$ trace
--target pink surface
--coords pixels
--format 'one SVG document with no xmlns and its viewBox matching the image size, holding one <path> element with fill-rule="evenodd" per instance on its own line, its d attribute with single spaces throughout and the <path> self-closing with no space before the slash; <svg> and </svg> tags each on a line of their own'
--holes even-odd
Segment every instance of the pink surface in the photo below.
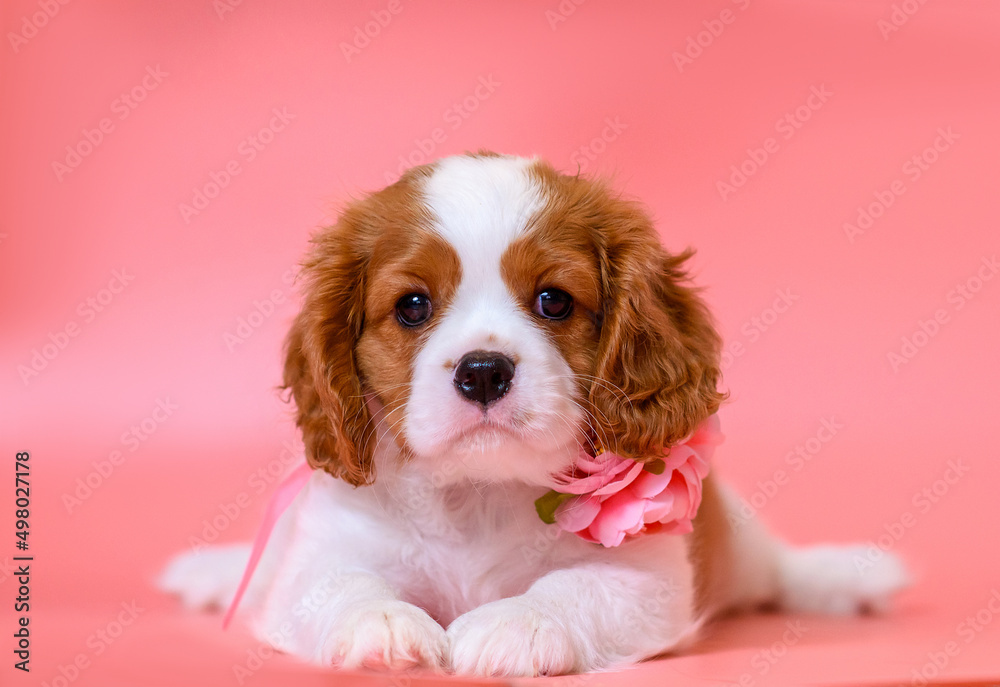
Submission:
<svg viewBox="0 0 1000 687">
<path fill-rule="evenodd" d="M 693 266 L 727 338 L 726 382 L 733 399 L 720 413 L 727 441 L 716 454 L 716 470 L 738 485 L 761 516 L 794 541 L 871 540 L 905 555 L 917 580 L 889 617 L 857 620 L 757 617 L 725 621 L 691 654 L 648 664 L 628 673 L 560 680 L 573 685 L 914 681 L 918 671 L 951 679 L 1000 679 L 1000 542 L 998 402 L 1000 182 L 1000 12 L 994 2 L 725 0 L 654 3 L 326 3 L 215 0 L 149 3 L 12 0 L 2 4 L 0 244 L 0 449 L 11 471 L 16 450 L 32 451 L 31 675 L 12 669 L 14 576 L 0 566 L 0 683 L 74 685 L 230 684 L 257 647 L 241 629 L 220 633 L 219 618 L 184 614 L 148 584 L 167 556 L 199 539 L 250 539 L 295 434 L 277 394 L 280 341 L 296 308 L 291 275 L 309 236 L 345 198 L 383 185 L 409 162 L 482 147 L 546 157 L 564 170 L 614 175 L 617 186 L 649 203 L 668 248 L 698 247 Z M 317 670 L 283 656 L 268 658 L 243 684 L 407 683 L 411 677 L 345 676 Z M 0 562 L 14 556 L 12 476 L 0 492 Z"/>
</svg>

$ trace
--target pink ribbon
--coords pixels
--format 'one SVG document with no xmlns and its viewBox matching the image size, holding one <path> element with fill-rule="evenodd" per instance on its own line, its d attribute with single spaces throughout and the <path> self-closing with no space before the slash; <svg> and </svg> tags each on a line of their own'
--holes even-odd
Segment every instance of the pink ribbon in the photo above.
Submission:
<svg viewBox="0 0 1000 687">
<path fill-rule="evenodd" d="M 313 471 L 307 463 L 302 463 L 278 486 L 267 507 L 264 517 L 253 544 L 251 555 L 233 599 L 223 619 L 223 629 L 227 628 L 231 621 L 254 573 L 277 521 L 304 487 Z"/>
</svg>

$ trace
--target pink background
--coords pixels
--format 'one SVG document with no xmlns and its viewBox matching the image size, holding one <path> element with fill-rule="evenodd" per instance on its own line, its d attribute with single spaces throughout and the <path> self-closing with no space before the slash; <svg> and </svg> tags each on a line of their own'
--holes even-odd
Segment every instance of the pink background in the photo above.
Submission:
<svg viewBox="0 0 1000 687">
<path fill-rule="evenodd" d="M 296 435 L 276 393 L 281 339 L 297 306 L 290 276 L 313 230 L 331 219 L 343 199 L 383 186 L 405 158 L 435 157 L 482 147 L 545 158 L 564 170 L 612 175 L 618 187 L 649 204 L 668 248 L 698 247 L 693 267 L 732 353 L 724 379 L 733 399 L 721 412 L 727 440 L 715 466 L 760 508 L 760 516 L 793 541 L 878 540 L 908 558 L 917 578 L 889 617 L 870 619 L 801 619 L 808 631 L 793 646 L 782 643 L 786 617 L 741 618 L 722 623 L 692 655 L 652 663 L 626 674 L 564 680 L 568 684 L 658 684 L 669 676 L 691 684 L 912 681 L 915 669 L 953 679 L 1000 678 L 1000 621 L 986 605 L 1000 587 L 997 410 L 1000 280 L 984 263 L 1000 253 L 997 156 L 1000 151 L 1000 12 L 994 2 L 726 0 L 672 2 L 408 3 L 342 3 L 245 1 L 222 14 L 211 0 L 164 3 L 70 2 L 49 19 L 44 0 L 3 2 L 0 219 L 0 450 L 10 471 L 16 450 L 32 451 L 32 673 L 27 677 L 11 669 L 13 578 L 0 567 L 2 683 L 96 685 L 229 684 L 253 643 L 243 631 L 218 632 L 218 617 L 187 615 L 149 586 L 168 555 L 184 548 L 218 516 L 224 541 L 251 537 L 269 492 L 264 475 L 281 470 L 283 445 Z M 389 679 L 336 675 L 276 656 L 244 683 L 277 685 L 294 673 L 303 685 Z M 188 222 L 180 209 L 228 165 L 239 172 Z M 0 562 L 14 556 L 12 487 L 1 490 Z M 123 602 L 145 609 L 109 644 L 94 633 L 113 632 Z M 843 227 L 873 202 L 877 219 L 851 241 Z M 386 24 L 358 50 L 341 48 L 374 22 L 372 11 Z M 815 441 L 824 418 L 843 426 L 828 443 Z M 750 173 L 731 193 L 718 189 L 743 164 Z M 797 445 L 821 448 L 806 464 L 787 458 Z M 248 338 L 233 344 L 241 320 L 259 308 Z M 960 623 L 977 613 L 993 620 L 969 635 Z M 76 504 L 65 502 L 88 479 L 98 486 Z M 959 461 L 964 475 L 944 483 L 948 461 Z M 901 365 L 905 336 L 922 345 Z M 291 119 L 269 134 L 275 107 Z M 27 377 L 36 352 L 51 359 Z M 88 666 L 77 675 L 68 667 L 81 653 Z M 118 269 L 129 283 L 105 292 Z M 248 136 L 265 142 L 250 160 Z M 876 205 L 896 183 L 891 206 Z M 780 291 L 792 302 L 771 311 Z M 916 179 L 914 155 L 927 159 Z"/>
</svg>

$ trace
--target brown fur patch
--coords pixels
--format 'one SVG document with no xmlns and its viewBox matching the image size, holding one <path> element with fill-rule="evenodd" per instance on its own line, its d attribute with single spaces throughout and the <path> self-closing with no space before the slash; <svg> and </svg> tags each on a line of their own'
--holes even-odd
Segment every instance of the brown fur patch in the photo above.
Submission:
<svg viewBox="0 0 1000 687">
<path fill-rule="evenodd" d="M 588 379 L 580 378 L 594 434 L 620 455 L 643 460 L 653 458 L 691 433 L 705 418 L 714 413 L 725 396 L 718 391 L 720 341 L 708 312 L 694 288 L 688 285 L 683 266 L 691 252 L 671 256 L 664 250 L 644 208 L 611 193 L 602 182 L 561 175 L 545 163 L 537 163 L 531 172 L 549 200 L 526 237 L 516 245 L 521 279 L 550 270 L 577 286 L 566 290 L 593 315 L 593 335 L 567 337 L 558 343 L 568 361 L 592 361 L 587 370 Z M 576 270 L 561 265 L 574 259 Z M 515 277 L 513 265 L 507 277 L 510 283 Z"/>
<path fill-rule="evenodd" d="M 702 501 L 695 519 L 689 541 L 688 558 L 694 568 L 695 602 L 696 615 L 712 615 L 723 609 L 721 601 L 727 597 L 726 588 L 733 583 L 734 563 L 731 544 L 732 530 L 726 516 L 725 505 L 715 484 L 715 478 L 710 475 L 703 481 Z"/>
<path fill-rule="evenodd" d="M 369 268 L 370 284 L 366 300 L 366 326 L 357 346 L 358 367 L 368 389 L 376 395 L 385 408 L 385 418 L 397 443 L 407 453 L 401 427 L 409 395 L 414 360 L 423 344 L 449 306 L 461 277 L 460 261 L 453 248 L 440 236 L 430 231 L 412 231 L 387 234 L 376 248 Z M 431 298 L 432 315 L 426 324 L 412 328 L 401 326 L 396 316 L 395 305 L 399 298 L 410 293 L 423 293 Z"/>
<path fill-rule="evenodd" d="M 555 223 L 542 223 L 509 245 L 501 259 L 501 275 L 515 299 L 544 332 L 558 349 L 576 377 L 579 399 L 584 398 L 589 387 L 595 360 L 599 330 L 600 286 L 597 276 L 597 264 L 588 238 L 579 234 L 569 227 Z M 562 320 L 550 320 L 532 312 L 537 294 L 547 288 L 556 288 L 571 294 L 574 300 L 573 310 L 567 318 Z"/>
<path fill-rule="evenodd" d="M 313 240 L 314 247 L 303 265 L 304 303 L 287 338 L 284 384 L 295 400 L 297 423 L 302 432 L 309 463 L 358 486 L 374 479 L 372 457 L 378 440 L 364 396 L 374 393 L 386 408 L 396 436 L 398 425 L 391 413 L 406 401 L 412 360 L 436 315 L 425 325 L 407 330 L 395 320 L 394 306 L 399 297 L 416 291 L 430 294 L 435 315 L 444 311 L 460 275 L 459 259 L 444 241 L 431 232 L 419 189 L 433 168 L 429 166 L 408 171 L 397 183 L 347 206 L 335 226 L 322 230 Z"/>
</svg>

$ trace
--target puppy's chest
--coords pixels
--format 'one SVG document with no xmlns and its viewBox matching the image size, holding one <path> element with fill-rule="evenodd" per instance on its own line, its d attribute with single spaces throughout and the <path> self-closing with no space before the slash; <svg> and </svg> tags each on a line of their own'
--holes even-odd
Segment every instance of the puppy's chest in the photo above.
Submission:
<svg viewBox="0 0 1000 687">
<path fill-rule="evenodd" d="M 435 491 L 434 498 L 424 500 L 424 507 L 396 512 L 399 526 L 398 567 L 393 581 L 417 602 L 445 622 L 484 603 L 522 593 L 541 575 L 580 554 L 582 541 L 540 521 L 534 508 L 534 490 L 492 484 L 478 489 L 455 487 Z"/>
<path fill-rule="evenodd" d="M 550 550 L 558 534 L 557 529 L 541 522 L 534 508 L 535 490 L 497 485 L 475 487 L 463 485 L 440 489 L 422 499 L 421 507 L 413 508 L 413 500 L 396 500 L 395 504 L 405 504 L 392 514 L 400 530 L 407 533 L 407 539 L 429 556 L 447 558 L 450 563 L 465 561 L 464 567 L 488 569 L 503 561 L 513 568 L 533 566 L 538 557 L 518 554 L 523 547 Z"/>
</svg>

